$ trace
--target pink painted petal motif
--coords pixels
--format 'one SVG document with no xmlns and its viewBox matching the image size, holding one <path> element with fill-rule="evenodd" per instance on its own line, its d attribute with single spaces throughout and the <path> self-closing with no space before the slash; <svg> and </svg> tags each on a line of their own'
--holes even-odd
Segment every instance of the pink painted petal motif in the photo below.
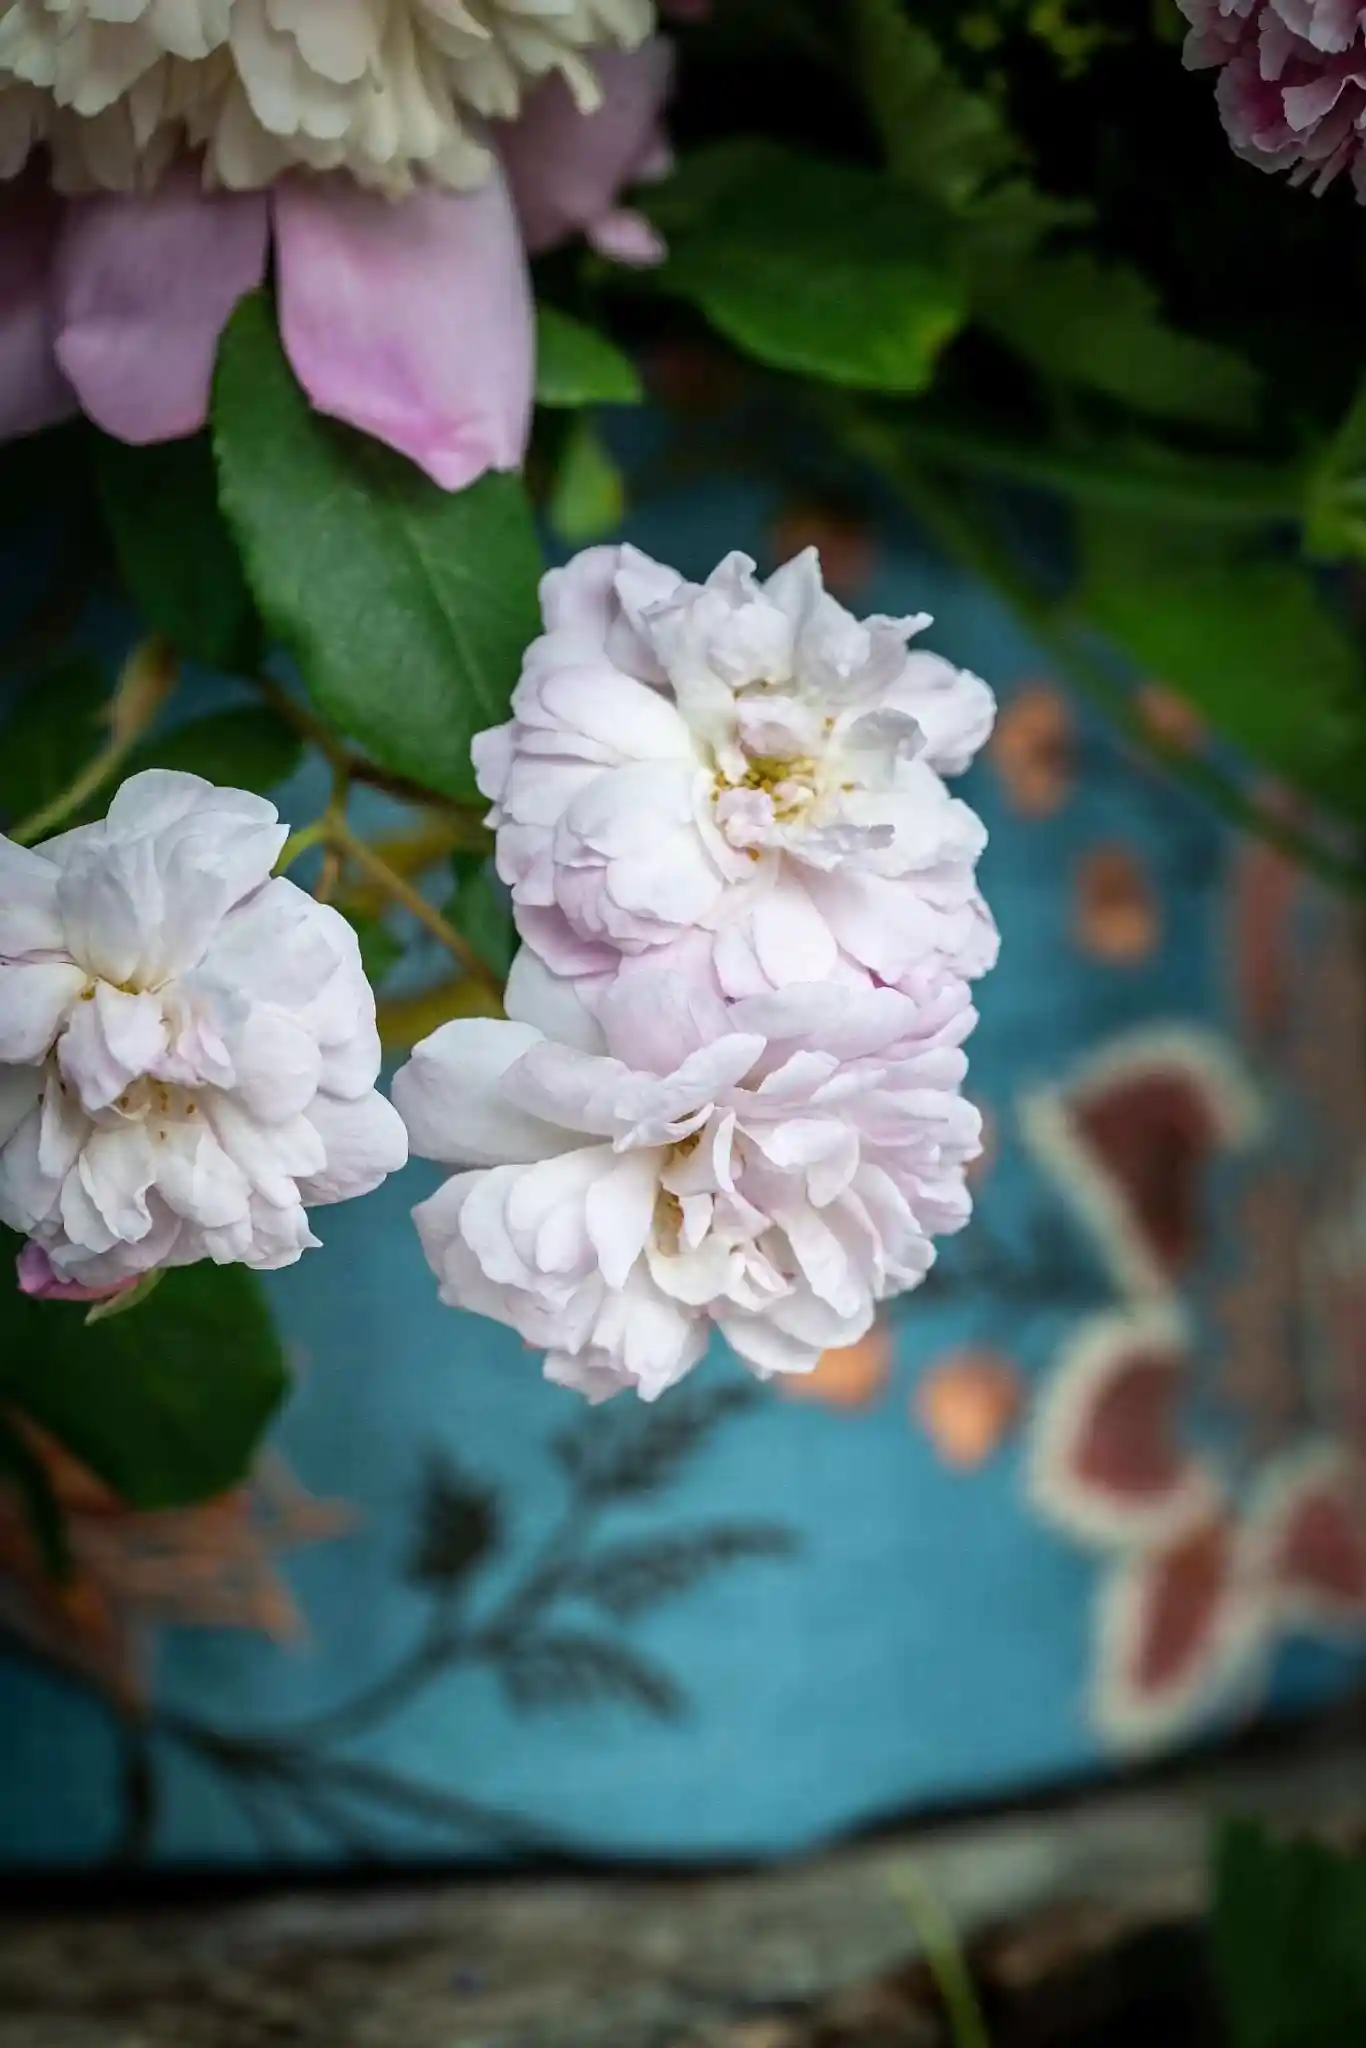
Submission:
<svg viewBox="0 0 1366 2048">
<path fill-rule="evenodd" d="M 1349 1453 L 1331 1444 L 1321 1444 L 1286 1459 L 1267 1476 L 1252 1516 L 1260 1567 L 1286 1627 L 1315 1631 L 1358 1633 L 1366 1629 L 1366 1471 Z"/>
<path fill-rule="evenodd" d="M 535 255 L 585 233 L 604 254 L 623 263 L 644 265 L 661 260 L 665 248 L 644 218 L 616 205 L 621 190 L 668 167 L 668 150 L 660 120 L 672 79 L 672 53 L 666 41 L 657 38 L 632 52 L 605 50 L 594 57 L 603 90 L 603 102 L 595 113 L 581 113 L 562 77 L 553 76 L 532 95 L 520 120 L 500 129 L 499 149 L 529 250 Z"/>
<path fill-rule="evenodd" d="M 521 238 L 504 181 L 494 174 L 477 193 L 420 190 L 398 203 L 361 190 L 342 178 L 286 177 L 273 192 L 281 331 L 292 366 L 315 407 L 382 440 L 412 459 L 445 490 L 460 490 L 488 470 L 515 470 L 523 458 L 530 423 L 534 362 L 532 304 Z"/>
<path fill-rule="evenodd" d="M 1191 1364 L 1185 1331 L 1173 1311 L 1156 1305 L 1100 1315 L 1080 1326 L 1043 1388 L 1034 1422 L 1030 1482 L 1035 1501 L 1051 1521 L 1086 1541 L 1123 1546 L 1168 1543 L 1208 1516 L 1217 1490 L 1211 1471 L 1182 1444 L 1177 1426 Z"/>
<path fill-rule="evenodd" d="M 1264 1638 L 1265 1606 L 1248 1580 L 1236 1525 L 1217 1509 L 1172 1544 L 1139 1553 L 1116 1568 L 1103 1589 L 1100 1613 L 1100 1652 L 1093 1699 L 1095 1725 L 1111 1742 L 1130 1750 L 1161 1747 L 1187 1732 L 1252 1676 Z"/>
<path fill-rule="evenodd" d="M 1220 1038 L 1193 1028 L 1171 1025 L 1135 1033 L 1111 1045 L 1073 1076 L 1025 1099 L 1021 1113 L 1025 1136 L 1046 1170 L 1094 1233 L 1118 1283 L 1128 1292 L 1157 1297 L 1168 1295 L 1203 1249 L 1202 1181 L 1209 1162 L 1220 1151 L 1245 1145 L 1256 1135 L 1261 1119 L 1259 1099 L 1235 1054 Z"/>
<path fill-rule="evenodd" d="M 27 179 L 0 189 L 0 441 L 33 432 L 68 416 L 77 409 L 75 397 L 57 365 L 53 349 L 51 306 L 51 273 L 63 202 L 36 182 Z"/>
<path fill-rule="evenodd" d="M 108 194 L 69 202 L 55 266 L 55 349 L 58 362 L 75 389 L 85 411 L 104 431 L 131 443 L 151 443 L 188 436 L 205 424 L 217 340 L 240 297 L 260 284 L 265 274 L 268 226 L 266 199 L 260 194 L 204 193 L 192 165 L 175 168 L 151 196 Z"/>
</svg>

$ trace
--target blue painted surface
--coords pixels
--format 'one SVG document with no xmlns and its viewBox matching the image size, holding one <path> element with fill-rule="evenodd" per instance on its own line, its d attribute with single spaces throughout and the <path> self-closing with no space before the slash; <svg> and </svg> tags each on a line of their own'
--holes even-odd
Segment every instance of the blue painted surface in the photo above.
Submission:
<svg viewBox="0 0 1366 2048">
<path fill-rule="evenodd" d="M 1025 823 L 992 765 L 979 765 L 964 787 L 993 830 L 981 876 L 1005 937 L 1000 968 L 984 985 L 971 1088 L 992 1111 L 999 1149 L 981 1190 L 982 1238 L 1027 1271 L 1035 1232 L 1061 1248 L 1067 1288 L 1031 1302 L 971 1281 L 975 1231 L 945 1252 L 946 1285 L 907 1302 L 895 1321 L 895 1371 L 862 1409 L 792 1402 L 770 1390 L 720 1427 L 665 1490 L 609 1509 L 598 1548 L 741 1518 L 791 1530 L 797 1554 L 739 1562 L 621 1625 L 569 1600 L 555 1624 L 607 1632 L 674 1678 L 687 1706 L 671 1721 L 610 1702 L 521 1712 L 483 1664 L 457 1665 L 388 1714 L 331 1743 L 312 1806 L 255 1768 L 225 1767 L 169 1730 L 152 1736 L 158 1807 L 150 1854 L 187 1863 L 340 1856 L 358 1833 L 379 1853 L 415 1857 L 497 1853 L 501 1832 L 416 1808 L 414 1786 L 509 1811 L 563 1845 L 608 1853 L 690 1857 L 781 1853 L 906 1808 L 1002 1793 L 1118 1765 L 1087 1716 L 1100 1560 L 1038 1516 L 1022 1483 L 1030 1413 L 980 1470 L 952 1471 L 911 1412 L 916 1378 L 957 1346 L 990 1347 L 1036 1387 L 1081 1318 L 1116 1298 L 1096 1243 L 1022 1145 L 1013 1114 L 1021 1093 L 1137 1023 L 1178 1018 L 1221 1029 L 1229 1022 L 1225 933 L 1230 849 L 1222 829 L 1172 786 L 1124 763 L 1110 740 L 1079 712 L 1074 792 L 1054 815 Z M 442 1310 L 406 1213 L 431 1182 L 418 1166 L 369 1198 L 315 1218 L 327 1249 L 268 1282 L 272 1304 L 301 1371 L 278 1446 L 312 1493 L 352 1505 L 354 1528 L 283 1562 L 307 1629 L 292 1646 L 209 1628 L 162 1631 L 155 1654 L 157 1712 L 234 1739 L 266 1745 L 364 1692 L 401 1662 L 430 1619 L 431 1599 L 403 1578 L 424 1466 L 434 1444 L 502 1493 L 508 1540 L 466 1588 L 474 1623 L 518 1583 L 565 1498 L 549 1439 L 581 1415 L 574 1397 L 545 1385 L 512 1333 Z M 39 1672 L 20 1654 L 0 1661 L 0 1845 L 10 1862 L 82 1864 L 107 1856 L 117 1837 L 122 1750 L 108 1709 L 83 1685 Z M 859 610 L 933 611 L 929 644 L 992 679 L 1006 701 L 1042 664 L 992 599 L 902 535 L 888 536 Z M 1091 848 L 1120 841 L 1135 850 L 1161 904 L 1162 939 L 1137 965 L 1098 965 L 1076 944 L 1075 872 Z M 772 504 L 760 490 L 720 483 L 642 512 L 631 537 L 695 575 L 731 544 L 762 554 Z M 1319 1648 L 1279 1659 L 1275 1699 L 1285 1705 L 1342 1683 L 1346 1656 Z M 1204 1314 L 1228 1256 L 1216 1193 L 1210 1252 L 1191 1297 Z M 1206 1396 L 1202 1425 L 1217 1446 L 1235 1443 L 1237 1418 Z M 595 1419 L 604 1432 L 635 1424 L 617 1406 Z M 377 1792 L 376 1770 L 403 1780 L 398 1802 Z M 705 1369 L 720 1384 L 738 1369 L 719 1358 Z"/>
</svg>

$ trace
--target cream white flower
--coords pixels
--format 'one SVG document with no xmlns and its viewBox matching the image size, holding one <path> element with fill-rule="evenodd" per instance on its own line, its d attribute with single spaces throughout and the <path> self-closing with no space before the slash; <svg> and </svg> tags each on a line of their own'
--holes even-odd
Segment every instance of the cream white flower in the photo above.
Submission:
<svg viewBox="0 0 1366 2048">
<path fill-rule="evenodd" d="M 598 85 L 586 52 L 597 44 L 636 47 L 653 27 L 653 0 L 0 0 L 0 177 L 15 175 L 36 143 L 47 142 L 62 189 L 148 189 L 183 149 L 203 150 L 207 179 L 236 190 L 263 187 L 292 166 L 346 171 L 365 185 L 399 195 L 419 180 L 461 190 L 481 183 L 490 166 L 482 123 L 516 114 L 527 86 L 552 73 L 561 74 L 585 109 L 597 104 Z"/>
<path fill-rule="evenodd" d="M 268 801 L 182 774 L 149 770 L 122 785 L 105 819 L 27 851 L 0 837 L 0 1218 L 45 1252 L 56 1284 L 113 1289 L 148 1270 L 206 1259 L 273 1269 L 315 1244 L 304 1209 L 367 1192 L 406 1159 L 403 1123 L 375 1089 L 380 1053 L 373 1003 L 353 933 L 342 917 L 271 871 L 287 833 Z"/>
<path fill-rule="evenodd" d="M 985 684 L 937 656 L 906 648 L 925 618 L 856 620 L 824 591 L 814 550 L 796 558 L 761 585 L 747 557 L 730 555 L 701 587 L 628 547 L 592 549 L 543 582 L 546 634 L 528 651 L 510 722 L 477 738 L 474 756 L 522 935 L 554 972 L 590 984 L 614 973 L 620 957 L 658 949 L 707 949 L 721 992 L 736 999 L 796 981 L 899 982 L 934 965 L 970 977 L 993 963 L 997 938 L 974 877 L 985 834 L 973 810 L 950 795 L 943 778 L 964 769 L 989 732 L 995 705 Z"/>
<path fill-rule="evenodd" d="M 852 1343 L 868 1329 L 878 1301 L 919 1283 L 933 1261 L 935 1235 L 962 1227 L 970 1211 L 963 1170 L 979 1148 L 980 1118 L 958 1091 L 966 1066 L 960 1044 L 974 1021 L 966 984 L 944 976 L 909 995 L 883 988 L 797 987 L 727 1005 L 706 986 L 647 961 L 629 964 L 602 999 L 596 1020 L 524 949 L 508 986 L 509 1022 L 454 1021 L 418 1046 L 393 1086 L 416 1152 L 463 1168 L 413 1214 L 446 1303 L 492 1316 L 547 1353 L 546 1376 L 599 1400 L 629 1387 L 652 1400 L 696 1364 L 716 1330 L 758 1376 L 810 1370 L 826 1348 Z"/>
</svg>

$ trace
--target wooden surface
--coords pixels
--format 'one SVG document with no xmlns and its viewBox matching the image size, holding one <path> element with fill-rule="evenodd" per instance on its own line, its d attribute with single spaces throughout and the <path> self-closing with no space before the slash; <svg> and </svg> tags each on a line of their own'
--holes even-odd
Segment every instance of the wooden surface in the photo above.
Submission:
<svg viewBox="0 0 1366 2048">
<path fill-rule="evenodd" d="M 1199 2020 L 1200 1952 L 1192 1925 L 1202 1903 L 1209 1820 L 1220 1812 L 1252 1812 L 1334 1832 L 1366 1822 L 1366 1745 L 1360 1728 L 1341 1723 L 1166 1778 L 1006 1815 L 899 1831 L 781 1869 L 714 1876 L 538 1876 L 348 1885 L 233 1898 L 52 1900 L 14 1886 L 0 1929 L 0 2048 L 927 2048 L 947 2040 L 929 1975 L 917 1961 L 918 1890 L 928 1887 L 968 1943 L 1002 2048 L 1209 2044 L 1208 2020 Z"/>
</svg>

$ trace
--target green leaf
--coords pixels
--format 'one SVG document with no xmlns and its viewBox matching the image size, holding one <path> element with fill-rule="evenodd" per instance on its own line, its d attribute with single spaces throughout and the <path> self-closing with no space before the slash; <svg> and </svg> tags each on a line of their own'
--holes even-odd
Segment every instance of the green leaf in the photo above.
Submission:
<svg viewBox="0 0 1366 2048">
<path fill-rule="evenodd" d="M 16 1495 L 43 1566 L 54 1580 L 63 1581 L 70 1577 L 72 1565 L 65 1515 L 44 1461 L 10 1419 L 0 1411 L 0 1487 L 8 1486 Z"/>
<path fill-rule="evenodd" d="M 1359 662 L 1351 642 L 1321 600 L 1310 577 L 1291 560 L 1242 551 L 1201 529 L 1093 510 L 1082 523 L 1084 575 L 1079 604 L 1086 617 L 1121 645 L 1152 678 L 1167 683 L 1204 711 L 1221 734 L 1316 801 L 1359 819 L 1366 813 L 1366 701 Z"/>
<path fill-rule="evenodd" d="M 1307 550 L 1319 559 L 1334 560 L 1348 555 L 1366 559 L 1366 383 L 1364 379 L 1351 407 L 1311 472 L 1307 488 L 1305 542 Z"/>
<path fill-rule="evenodd" d="M 969 203 L 985 182 L 1017 160 L 1018 148 L 998 108 L 983 95 L 971 91 L 960 82 L 929 32 L 905 13 L 900 0 L 855 0 L 853 23 L 860 74 L 890 171 L 896 179 L 953 208 Z"/>
<path fill-rule="evenodd" d="M 188 658 L 225 669 L 250 667 L 257 651 L 258 631 L 252 602 L 238 554 L 219 506 L 211 443 L 207 433 L 189 439 L 137 447 L 101 435 L 96 444 L 95 469 L 100 494 L 119 565 L 131 595 L 147 624 Z"/>
<path fill-rule="evenodd" d="M 221 342 L 215 388 L 214 428 L 223 503 L 266 625 L 295 658 L 314 703 L 331 723 L 367 748 L 378 763 L 461 802 L 479 801 L 469 751 L 472 735 L 504 717 L 524 648 L 539 630 L 537 591 L 541 563 L 528 501 L 516 476 L 489 473 L 463 492 L 444 493 L 402 456 L 312 412 L 282 353 L 269 298 L 258 292 L 240 303 Z"/>
<path fill-rule="evenodd" d="M 129 775 L 149 766 L 194 773 L 225 787 L 233 787 L 264 795 L 273 792 L 299 768 L 304 746 L 297 732 L 266 705 L 230 709 L 182 724 L 144 743 L 130 759 Z"/>
<path fill-rule="evenodd" d="M 1039 256 L 1004 274 L 997 288 L 986 290 L 981 314 L 987 326 L 1045 375 L 1096 391 L 1145 415 L 1230 429 L 1254 426 L 1259 407 L 1259 381 L 1251 366 L 1228 349 L 1175 330 L 1163 320 L 1155 290 L 1140 273 L 1124 265 L 1104 262 L 1084 252 Z"/>
<path fill-rule="evenodd" d="M 590 416 L 581 416 L 573 421 L 562 449 L 554 484 L 546 510 L 550 525 L 563 540 L 576 547 L 600 539 L 617 529 L 624 517 L 626 502 L 624 481 Z"/>
<path fill-rule="evenodd" d="M 62 794 L 108 738 L 106 723 L 112 685 L 93 657 L 76 654 L 41 674 L 20 698 L 0 732 L 0 814 L 8 824 L 45 808 Z"/>
<path fill-rule="evenodd" d="M 1258 1824 L 1242 1821 L 1224 1826 L 1216 1844 L 1212 1941 L 1233 2048 L 1352 2048 L 1366 2039 L 1366 1857 L 1344 1855 L 1309 1840 L 1277 1840 Z"/>
<path fill-rule="evenodd" d="M 0 1403 L 28 1415 L 132 1506 L 149 1509 L 187 1505 L 222 1492 L 244 1479 L 259 1441 L 285 1393 L 287 1380 L 283 1355 L 257 1281 L 244 1267 L 203 1264 L 170 1272 L 135 1313 L 88 1327 L 80 1304 L 32 1301 L 12 1286 L 0 1287 Z M 20 1240 L 0 1231 L 0 1272 L 11 1271 Z"/>
<path fill-rule="evenodd" d="M 919 392 L 929 383 L 938 353 L 962 324 L 966 311 L 963 286 L 951 267 L 941 224 L 935 215 L 877 173 L 763 145 L 730 154 L 710 192 L 694 206 L 692 223 L 674 232 L 669 259 L 656 275 L 661 286 L 695 303 L 732 343 L 769 366 L 856 388 L 898 393 Z"/>
<path fill-rule="evenodd" d="M 517 944 L 509 900 L 497 885 L 490 863 L 480 857 L 457 854 L 452 860 L 457 886 L 443 914 L 469 941 L 484 962 L 500 977 L 506 978 Z"/>
<path fill-rule="evenodd" d="M 644 396 L 639 376 L 630 359 L 600 333 L 551 305 L 539 304 L 536 315 L 536 400 L 545 407 L 572 408 L 599 403 L 638 404 Z"/>
</svg>

